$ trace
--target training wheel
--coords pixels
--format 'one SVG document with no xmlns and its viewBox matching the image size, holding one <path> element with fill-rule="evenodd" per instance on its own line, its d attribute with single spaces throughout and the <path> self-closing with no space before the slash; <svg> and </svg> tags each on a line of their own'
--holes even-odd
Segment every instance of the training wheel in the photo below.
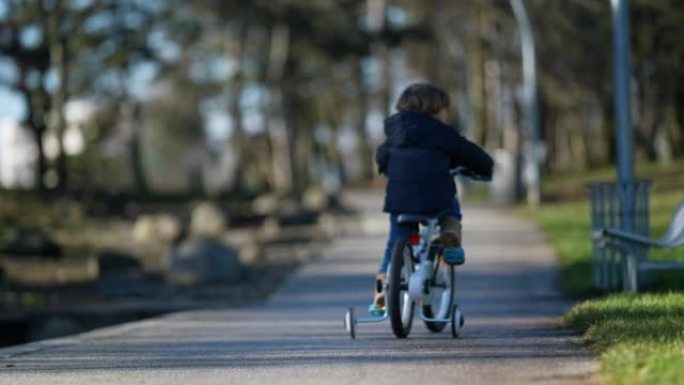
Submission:
<svg viewBox="0 0 684 385">
<path fill-rule="evenodd" d="M 344 322 L 346 330 L 350 333 L 350 338 L 355 339 L 355 328 L 356 320 L 354 310 L 353 308 L 349 308 L 349 309 L 345 314 Z"/>
<path fill-rule="evenodd" d="M 451 316 L 451 332 L 453 338 L 458 338 L 460 331 L 464 325 L 464 317 L 457 305 L 454 305 L 452 309 Z"/>
</svg>

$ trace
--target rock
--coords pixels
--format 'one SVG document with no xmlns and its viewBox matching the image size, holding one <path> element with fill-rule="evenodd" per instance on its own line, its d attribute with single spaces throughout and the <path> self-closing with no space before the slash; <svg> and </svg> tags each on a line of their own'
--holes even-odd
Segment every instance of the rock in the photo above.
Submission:
<svg viewBox="0 0 684 385">
<path fill-rule="evenodd" d="M 209 202 L 202 202 L 194 207 L 191 213 L 190 228 L 190 236 L 200 238 L 220 238 L 226 227 L 226 221 L 223 212 L 216 204 Z"/>
<path fill-rule="evenodd" d="M 178 238 L 182 231 L 180 221 L 173 216 L 168 214 L 156 214 L 152 215 L 142 215 L 138 216 L 132 230 L 133 239 L 135 242 L 132 249 L 133 254 L 137 255 L 145 270 L 152 271 L 161 271 L 167 268 L 168 264 L 168 254 L 167 250 L 170 244 Z"/>
<path fill-rule="evenodd" d="M 281 229 L 280 223 L 278 218 L 272 217 L 267 217 L 264 221 L 261 227 L 260 236 L 267 239 L 277 236 Z"/>
<path fill-rule="evenodd" d="M 240 249 L 239 258 L 241 263 L 248 266 L 255 265 L 263 260 L 263 250 L 259 243 L 254 240 L 251 240 L 242 245 Z"/>
<path fill-rule="evenodd" d="M 256 214 L 265 215 L 274 213 L 278 208 L 280 198 L 277 194 L 273 193 L 268 193 L 260 196 L 255 199 L 252 204 L 252 209 Z"/>
<path fill-rule="evenodd" d="M 318 217 L 317 224 L 327 239 L 328 238 L 332 238 L 336 236 L 339 230 L 337 221 L 335 217 L 331 214 L 324 213 Z"/>
<path fill-rule="evenodd" d="M 318 187 L 311 187 L 306 189 L 302 196 L 302 204 L 305 209 L 313 211 L 319 211 L 324 209 L 328 207 L 330 202 L 330 198 L 327 193 Z"/>
<path fill-rule="evenodd" d="M 5 270 L 7 281 L 18 285 L 47 287 L 52 286 L 72 284 L 82 284 L 96 280 L 99 274 L 98 264 L 95 258 L 87 257 L 82 257 L 78 258 L 68 258 L 51 260 L 47 259 L 23 258 L 9 258 L 4 261 L 3 266 Z"/>
<path fill-rule="evenodd" d="M 132 231 L 134 241 L 141 243 L 146 243 L 150 242 L 159 243 L 169 243 L 177 237 L 181 231 L 181 226 L 180 221 L 171 215 L 167 214 L 156 214 L 152 215 L 141 215 L 137 218 Z"/>
<path fill-rule="evenodd" d="M 224 235 L 223 240 L 226 244 L 239 249 L 239 258 L 241 263 L 246 266 L 249 266 L 257 264 L 263 259 L 263 250 L 260 245 L 258 233 L 254 230 L 250 229 L 237 229 L 233 228 Z"/>
<path fill-rule="evenodd" d="M 193 285 L 201 283 L 222 282 L 237 282 L 243 277 L 244 268 L 240 261 L 238 251 L 224 246 L 221 242 L 206 238 L 194 238 L 183 242 L 171 251 L 168 278 L 173 282 L 184 285 Z"/>
</svg>

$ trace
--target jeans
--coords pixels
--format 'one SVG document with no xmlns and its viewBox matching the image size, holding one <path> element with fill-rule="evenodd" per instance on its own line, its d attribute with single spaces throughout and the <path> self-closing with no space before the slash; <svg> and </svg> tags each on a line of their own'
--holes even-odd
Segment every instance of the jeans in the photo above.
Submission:
<svg viewBox="0 0 684 385">
<path fill-rule="evenodd" d="M 408 236 L 417 231 L 416 224 L 399 224 L 397 221 L 399 214 L 393 213 L 389 216 L 390 228 L 389 235 L 383 259 L 380 265 L 379 273 L 387 273 L 388 268 L 391 260 L 394 244 L 399 237 Z M 453 204 L 447 215 L 451 215 L 455 217 L 460 221 L 462 217 L 459 203 L 457 199 L 454 199 Z"/>
</svg>

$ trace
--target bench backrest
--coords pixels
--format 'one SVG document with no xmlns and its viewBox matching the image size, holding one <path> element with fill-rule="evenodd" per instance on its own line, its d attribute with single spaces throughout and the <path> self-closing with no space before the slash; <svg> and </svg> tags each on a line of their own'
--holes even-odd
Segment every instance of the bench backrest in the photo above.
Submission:
<svg viewBox="0 0 684 385">
<path fill-rule="evenodd" d="M 684 245 L 684 200 L 679 206 L 674 215 L 671 223 L 667 231 L 661 239 L 661 241 L 669 246 L 679 246 Z"/>
</svg>

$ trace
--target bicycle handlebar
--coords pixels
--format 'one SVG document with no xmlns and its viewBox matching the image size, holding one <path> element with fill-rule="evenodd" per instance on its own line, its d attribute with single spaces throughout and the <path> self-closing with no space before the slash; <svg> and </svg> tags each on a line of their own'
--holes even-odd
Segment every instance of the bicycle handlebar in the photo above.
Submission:
<svg viewBox="0 0 684 385">
<path fill-rule="evenodd" d="M 492 180 L 491 176 L 486 176 L 475 173 L 461 166 L 459 166 L 450 170 L 451 177 L 460 176 L 467 177 L 474 180 L 487 182 Z"/>
</svg>

